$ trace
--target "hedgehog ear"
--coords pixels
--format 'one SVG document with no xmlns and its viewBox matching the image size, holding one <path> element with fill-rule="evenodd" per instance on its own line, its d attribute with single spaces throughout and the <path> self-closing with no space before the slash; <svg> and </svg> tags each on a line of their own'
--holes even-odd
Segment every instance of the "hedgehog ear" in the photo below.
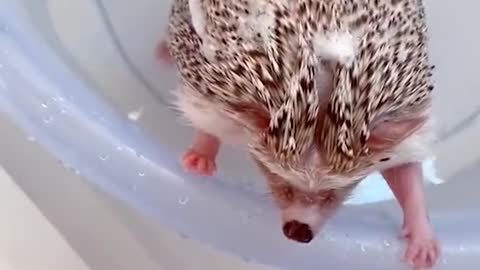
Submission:
<svg viewBox="0 0 480 270">
<path fill-rule="evenodd" d="M 405 139 L 411 135 L 425 124 L 427 117 L 421 117 L 417 118 L 399 121 L 385 121 L 381 123 L 373 129 L 369 138 L 367 141 L 367 146 L 370 151 L 375 152 L 379 152 L 387 150 L 392 148 L 398 145 Z"/>
</svg>

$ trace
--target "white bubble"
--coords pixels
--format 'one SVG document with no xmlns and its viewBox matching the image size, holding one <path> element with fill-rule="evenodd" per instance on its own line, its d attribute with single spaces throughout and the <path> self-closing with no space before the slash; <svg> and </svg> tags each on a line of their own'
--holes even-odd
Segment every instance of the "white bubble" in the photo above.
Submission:
<svg viewBox="0 0 480 270">
<path fill-rule="evenodd" d="M 101 155 L 103 156 L 99 156 L 99 159 L 103 161 L 105 161 L 109 159 L 109 156 L 107 155 Z"/>
<path fill-rule="evenodd" d="M 143 113 L 143 107 L 139 108 L 138 110 L 129 112 L 128 115 L 128 119 L 132 121 L 138 121 L 142 115 Z"/>
<path fill-rule="evenodd" d="M 145 172 L 141 171 L 139 173 L 138 171 L 138 176 L 142 177 L 145 176 Z"/>
<path fill-rule="evenodd" d="M 43 121 L 45 124 L 49 124 L 53 122 L 53 117 L 51 116 L 49 116 L 45 118 L 44 117 Z"/>
<path fill-rule="evenodd" d="M 116 150 L 121 151 L 123 151 L 123 147 L 122 146 L 118 146 L 117 145 Z"/>
<path fill-rule="evenodd" d="M 31 142 L 35 142 L 36 140 L 37 139 L 33 136 L 29 136 L 28 135 L 27 140 Z"/>
<path fill-rule="evenodd" d="M 47 107 L 48 109 L 48 105 L 45 103 L 41 103 L 41 107 L 46 109 Z"/>
<path fill-rule="evenodd" d="M 391 245 L 392 244 L 388 241 L 386 240 L 383 242 L 386 247 L 390 247 Z"/>
<path fill-rule="evenodd" d="M 360 248 L 362 252 L 366 252 L 366 248 L 364 244 L 360 244 Z"/>
<path fill-rule="evenodd" d="M 182 205 L 186 205 L 189 201 L 189 198 L 187 197 L 182 197 L 184 198 L 180 198 L 178 201 L 178 203 Z"/>
</svg>

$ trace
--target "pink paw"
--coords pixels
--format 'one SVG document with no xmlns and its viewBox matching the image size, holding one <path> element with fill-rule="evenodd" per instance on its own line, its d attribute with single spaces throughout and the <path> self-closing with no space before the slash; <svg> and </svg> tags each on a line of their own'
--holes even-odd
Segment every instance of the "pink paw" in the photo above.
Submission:
<svg viewBox="0 0 480 270">
<path fill-rule="evenodd" d="M 162 62 L 166 63 L 167 64 L 172 64 L 173 62 L 173 58 L 171 55 L 166 41 L 161 41 L 158 45 L 156 49 L 156 58 Z"/>
<path fill-rule="evenodd" d="M 423 268 L 432 268 L 435 264 L 439 256 L 439 244 L 434 238 L 429 225 L 415 225 L 411 226 L 404 226 L 402 233 L 403 238 L 407 241 L 407 248 L 404 259 L 408 263 L 416 269 Z"/>
<path fill-rule="evenodd" d="M 215 159 L 215 155 L 203 154 L 198 151 L 194 149 L 190 149 L 183 155 L 182 162 L 183 168 L 188 171 L 190 171 L 203 176 L 211 176 L 215 173 L 216 169 Z"/>
</svg>

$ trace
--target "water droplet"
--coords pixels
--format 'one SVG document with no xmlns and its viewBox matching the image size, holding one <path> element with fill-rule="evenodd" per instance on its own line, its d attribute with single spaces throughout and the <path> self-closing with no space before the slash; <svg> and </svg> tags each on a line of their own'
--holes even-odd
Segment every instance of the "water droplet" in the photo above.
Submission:
<svg viewBox="0 0 480 270">
<path fill-rule="evenodd" d="M 388 241 L 386 240 L 383 242 L 386 247 L 390 247 L 391 245 L 392 244 Z"/>
<path fill-rule="evenodd" d="M 145 172 L 141 171 L 139 173 L 138 171 L 138 176 L 142 177 L 145 176 Z"/>
<path fill-rule="evenodd" d="M 35 142 L 36 140 L 37 139 L 33 136 L 29 136 L 28 135 L 27 140 L 31 142 Z"/>
<path fill-rule="evenodd" d="M 460 245 L 459 250 L 460 252 L 464 252 L 465 250 L 464 246 L 462 245 Z"/>
<path fill-rule="evenodd" d="M 180 198 L 178 201 L 178 203 L 182 205 L 186 205 L 189 201 L 189 198 L 187 197 L 182 197 L 184 198 Z"/>
<path fill-rule="evenodd" d="M 107 155 L 101 155 L 103 156 L 99 156 L 100 160 L 105 161 L 109 159 L 109 156 Z"/>
<path fill-rule="evenodd" d="M 60 111 L 61 114 L 66 114 L 67 112 L 67 110 L 63 108 L 61 108 Z"/>
<path fill-rule="evenodd" d="M 80 171 L 69 164 L 61 160 L 60 159 L 60 163 L 64 166 L 63 167 L 73 172 L 74 174 L 79 175 L 80 175 Z"/>
<path fill-rule="evenodd" d="M 51 116 L 47 116 L 49 117 L 44 118 L 43 122 L 46 124 L 49 124 L 53 122 L 53 117 Z"/>
<path fill-rule="evenodd" d="M 56 102 L 59 102 L 64 101 L 64 98 L 60 96 L 56 96 L 52 97 L 52 100 Z"/>
<path fill-rule="evenodd" d="M 66 168 L 70 170 L 70 171 L 76 173 L 74 174 L 79 174 L 77 173 L 78 171 L 78 170 L 70 166 Z"/>
<path fill-rule="evenodd" d="M 116 150 L 121 151 L 123 151 L 123 147 L 122 146 L 118 146 L 117 145 Z"/>
<path fill-rule="evenodd" d="M 132 121 L 138 121 L 142 115 L 143 113 L 143 107 L 141 107 L 141 108 L 135 111 L 132 111 L 128 113 L 128 119 Z"/>
<path fill-rule="evenodd" d="M 366 252 L 366 248 L 364 244 L 360 244 L 360 248 L 362 252 Z"/>
<path fill-rule="evenodd" d="M 48 105 L 45 103 L 41 103 L 41 107 L 46 109 L 47 107 L 48 109 Z"/>
</svg>

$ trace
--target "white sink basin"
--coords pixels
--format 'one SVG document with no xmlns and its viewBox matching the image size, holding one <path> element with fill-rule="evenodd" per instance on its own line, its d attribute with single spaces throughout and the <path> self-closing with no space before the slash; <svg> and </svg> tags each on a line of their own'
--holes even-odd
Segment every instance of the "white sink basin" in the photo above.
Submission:
<svg viewBox="0 0 480 270">
<path fill-rule="evenodd" d="M 0 0 L 0 84 L 0 150 L 0 163 L 86 265 L 91 269 L 243 269 L 270 267 L 280 269 L 406 269 L 400 260 L 403 245 L 395 239 L 401 221 L 398 209 L 382 181 L 373 175 L 327 228 L 324 239 L 319 239 L 310 245 L 297 245 L 282 238 L 277 211 L 267 197 L 260 177 L 245 155 L 225 148 L 221 154 L 219 176 L 211 180 L 195 178 L 182 172 L 176 160 L 190 139 L 191 131 L 180 123 L 166 104 L 170 98 L 168 91 L 176 86 L 176 72 L 155 62 L 153 49 L 164 34 L 170 1 L 146 0 L 128 1 Z M 436 165 L 445 184 L 427 186 L 432 221 L 443 245 L 443 254 L 437 269 L 476 269 L 480 260 L 480 224 L 477 176 L 480 172 L 480 156 L 477 142 L 480 135 L 480 94 L 476 94 L 480 84 L 476 68 L 479 59 L 480 38 L 474 35 L 480 22 L 474 4 L 465 0 L 450 2 L 430 0 L 426 3 L 432 38 L 431 48 L 437 81 L 435 107 L 439 133 Z M 432 182 L 436 182 L 434 170 L 426 168 Z"/>
</svg>

